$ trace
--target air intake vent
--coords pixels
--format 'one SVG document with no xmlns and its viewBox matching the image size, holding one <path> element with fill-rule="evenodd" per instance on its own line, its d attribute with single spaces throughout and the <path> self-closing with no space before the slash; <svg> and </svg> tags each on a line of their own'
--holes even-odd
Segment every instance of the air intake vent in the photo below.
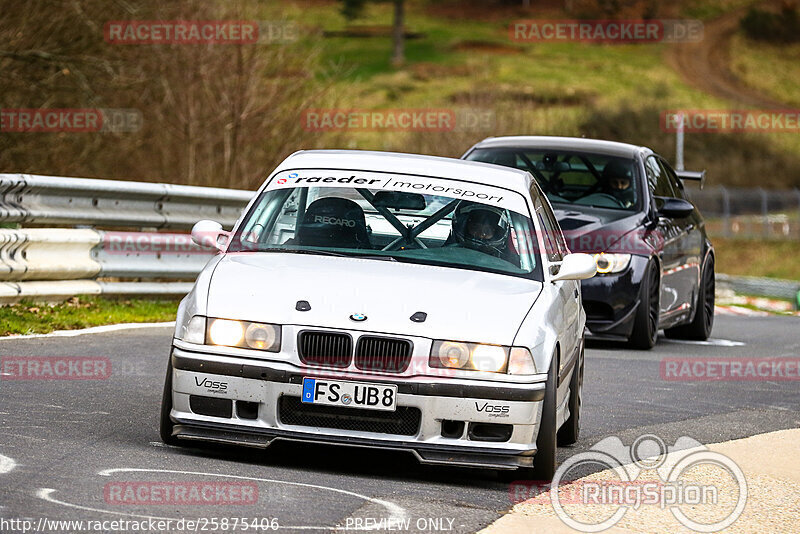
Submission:
<svg viewBox="0 0 800 534">
<path fill-rule="evenodd" d="M 357 408 L 307 404 L 302 403 L 300 397 L 288 396 L 281 396 L 279 403 L 279 417 L 281 424 L 322 428 L 327 428 L 383 434 L 387 434 L 411 436 L 416 435 L 419 430 L 421 421 L 421 411 L 415 407 L 405 407 L 399 406 L 395 412 L 380 411 Z"/>
<path fill-rule="evenodd" d="M 368 336 L 362 336 L 357 343 L 355 359 L 355 366 L 359 369 L 364 370 L 395 373 L 403 373 L 408 367 L 411 360 L 413 346 L 410 340 Z"/>
<path fill-rule="evenodd" d="M 349 366 L 351 359 L 353 342 L 349 335 L 342 333 L 310 331 L 302 331 L 298 337 L 298 350 L 301 361 L 307 364 L 316 365 L 321 365 L 344 368 Z"/>
</svg>

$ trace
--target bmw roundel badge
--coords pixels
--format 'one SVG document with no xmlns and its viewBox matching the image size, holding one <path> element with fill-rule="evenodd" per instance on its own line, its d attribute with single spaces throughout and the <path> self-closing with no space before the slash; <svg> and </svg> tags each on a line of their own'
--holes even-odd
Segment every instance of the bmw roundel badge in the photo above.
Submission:
<svg viewBox="0 0 800 534">
<path fill-rule="evenodd" d="M 365 321 L 368 317 L 364 314 L 359 313 L 355 313 L 350 315 L 350 319 L 358 322 Z"/>
</svg>

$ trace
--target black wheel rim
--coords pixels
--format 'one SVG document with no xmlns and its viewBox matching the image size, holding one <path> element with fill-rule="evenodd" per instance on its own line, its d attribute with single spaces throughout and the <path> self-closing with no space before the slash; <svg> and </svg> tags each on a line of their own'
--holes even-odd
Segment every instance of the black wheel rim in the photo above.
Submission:
<svg viewBox="0 0 800 534">
<path fill-rule="evenodd" d="M 709 262 L 704 275 L 704 325 L 706 333 L 710 333 L 711 328 L 713 324 L 715 301 L 715 287 L 714 264 L 713 262 Z"/>
<path fill-rule="evenodd" d="M 657 337 L 659 314 L 659 299 L 660 295 L 659 278 L 658 274 L 655 268 L 653 266 L 650 271 L 649 280 L 649 303 L 648 324 L 651 341 Z"/>
</svg>

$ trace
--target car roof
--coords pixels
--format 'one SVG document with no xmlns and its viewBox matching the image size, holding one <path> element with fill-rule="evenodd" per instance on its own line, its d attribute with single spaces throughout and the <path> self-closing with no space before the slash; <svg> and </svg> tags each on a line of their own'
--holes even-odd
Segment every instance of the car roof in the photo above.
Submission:
<svg viewBox="0 0 800 534">
<path fill-rule="evenodd" d="M 275 172 L 292 169 L 328 169 L 372 171 L 425 176 L 468 181 L 502 187 L 523 193 L 529 192 L 533 178 L 527 171 L 496 165 L 435 156 L 388 152 L 352 150 L 308 150 L 294 153 L 287 158 L 276 168 Z"/>
<path fill-rule="evenodd" d="M 541 136 L 508 136 L 504 137 L 490 137 L 476 144 L 470 150 L 477 148 L 528 148 L 561 150 L 565 149 L 632 158 L 638 153 L 650 150 L 645 147 L 624 143 L 604 140 L 573 137 Z"/>
</svg>

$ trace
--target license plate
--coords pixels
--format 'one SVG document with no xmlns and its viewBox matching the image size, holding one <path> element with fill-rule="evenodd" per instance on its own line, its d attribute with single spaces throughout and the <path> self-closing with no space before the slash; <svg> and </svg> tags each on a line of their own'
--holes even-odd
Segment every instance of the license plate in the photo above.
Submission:
<svg viewBox="0 0 800 534">
<path fill-rule="evenodd" d="M 304 403 L 392 411 L 396 411 L 397 385 L 389 385 L 330 380 L 304 377 L 303 384 L 302 402 Z"/>
</svg>

